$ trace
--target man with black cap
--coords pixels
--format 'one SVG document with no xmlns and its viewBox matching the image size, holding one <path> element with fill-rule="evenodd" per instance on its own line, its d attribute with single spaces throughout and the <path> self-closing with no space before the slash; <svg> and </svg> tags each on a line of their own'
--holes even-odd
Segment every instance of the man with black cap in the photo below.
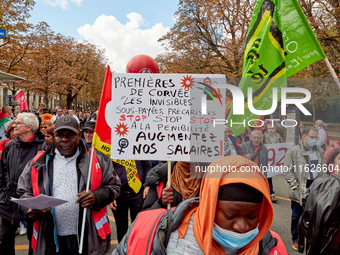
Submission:
<svg viewBox="0 0 340 255">
<path fill-rule="evenodd" d="M 80 128 L 76 119 L 69 116 L 59 118 L 55 126 L 55 146 L 51 146 L 45 151 L 39 153 L 25 169 L 18 182 L 18 192 L 23 198 L 36 196 L 43 194 L 66 200 L 69 202 L 54 208 L 47 208 L 43 210 L 27 209 L 27 215 L 34 223 L 34 233 L 31 241 L 31 245 L 36 254 L 78 254 L 78 241 L 83 215 L 83 208 L 87 208 L 85 234 L 83 254 L 89 254 L 93 255 L 104 254 L 106 246 L 105 236 L 111 231 L 107 218 L 106 205 L 113 201 L 119 194 L 120 182 L 118 176 L 114 174 L 111 161 L 107 156 L 96 150 L 93 157 L 91 176 L 91 186 L 89 191 L 85 192 L 90 162 L 90 153 L 84 141 L 80 139 Z"/>
<path fill-rule="evenodd" d="M 93 136 L 96 122 L 94 121 L 89 121 L 87 122 L 86 122 L 83 128 L 83 130 L 84 138 L 88 146 L 91 147 L 92 143 Z"/>
</svg>

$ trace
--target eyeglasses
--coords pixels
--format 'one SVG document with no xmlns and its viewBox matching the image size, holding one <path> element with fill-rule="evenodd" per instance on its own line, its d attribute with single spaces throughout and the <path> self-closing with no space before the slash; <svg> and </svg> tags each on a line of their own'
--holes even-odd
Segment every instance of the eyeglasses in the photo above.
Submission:
<svg viewBox="0 0 340 255">
<path fill-rule="evenodd" d="M 48 126 L 43 126 L 42 129 L 44 129 L 48 128 Z"/>
<path fill-rule="evenodd" d="M 21 122 L 14 121 L 13 124 L 14 125 L 24 124 L 25 123 Z"/>
</svg>

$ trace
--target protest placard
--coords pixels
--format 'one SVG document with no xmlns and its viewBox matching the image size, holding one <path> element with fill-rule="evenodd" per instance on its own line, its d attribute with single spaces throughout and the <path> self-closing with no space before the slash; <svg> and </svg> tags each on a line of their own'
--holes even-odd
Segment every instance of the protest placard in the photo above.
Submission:
<svg viewBox="0 0 340 255">
<path fill-rule="evenodd" d="M 269 178 L 282 173 L 284 169 L 283 168 L 283 164 L 286 154 L 287 150 L 291 148 L 294 144 L 292 143 L 279 143 L 277 144 L 264 144 L 267 148 L 268 152 L 268 163 L 267 174 L 267 178 Z"/>
<path fill-rule="evenodd" d="M 224 75 L 200 74 L 139 74 L 129 73 L 119 74 L 114 73 L 112 79 L 112 100 L 107 106 L 105 112 L 105 118 L 111 129 L 111 157 L 117 159 L 191 161 L 210 162 L 223 155 L 224 129 L 224 124 L 214 125 L 214 119 L 225 119 L 225 90 L 214 88 L 217 84 L 226 84 L 226 79 Z"/>
</svg>

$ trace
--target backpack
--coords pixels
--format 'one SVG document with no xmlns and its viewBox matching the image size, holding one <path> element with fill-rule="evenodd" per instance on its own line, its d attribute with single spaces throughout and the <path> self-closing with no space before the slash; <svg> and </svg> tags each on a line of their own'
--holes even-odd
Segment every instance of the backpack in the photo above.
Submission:
<svg viewBox="0 0 340 255">
<path fill-rule="evenodd" d="M 147 254 L 147 255 L 151 254 L 153 241 L 156 233 L 157 227 L 162 217 L 167 213 L 167 209 L 161 208 L 151 210 L 143 211 L 138 214 L 135 220 L 129 236 L 127 248 L 127 254 L 134 255 L 143 254 Z M 169 237 L 170 239 L 170 234 Z"/>
</svg>

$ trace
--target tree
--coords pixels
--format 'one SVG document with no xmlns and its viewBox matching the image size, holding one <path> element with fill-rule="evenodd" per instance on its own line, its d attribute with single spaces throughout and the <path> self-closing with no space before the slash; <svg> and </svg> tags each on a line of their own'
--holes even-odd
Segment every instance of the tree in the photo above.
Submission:
<svg viewBox="0 0 340 255">
<path fill-rule="evenodd" d="M 34 8 L 35 0 L 9 0 L 0 2 L 0 27 L 7 29 L 8 35 L 5 43 L 0 46 L 0 70 L 24 77 L 26 81 L 19 84 L 15 83 L 10 83 L 4 84 L 15 94 L 19 88 L 24 88 L 29 95 L 29 92 L 38 91 L 44 94 L 45 103 L 48 107 L 50 94 L 58 94 L 59 96 L 66 95 L 68 108 L 72 108 L 72 103 L 79 93 L 85 93 L 81 90 L 87 83 L 88 98 L 94 104 L 98 103 L 100 99 L 100 93 L 104 78 L 105 72 L 105 67 L 104 63 L 108 61 L 104 56 L 104 51 L 100 49 L 96 46 L 87 42 L 80 42 L 71 37 L 66 37 L 51 30 L 49 26 L 46 22 L 41 22 L 35 26 L 26 22 L 30 16 L 29 12 Z"/>
<path fill-rule="evenodd" d="M 223 73 L 230 77 L 241 77 L 241 72 L 243 59 L 245 38 L 254 5 L 254 1 L 219 0 L 209 0 L 205 1 L 191 0 L 180 0 L 179 7 L 175 14 L 176 22 L 169 32 L 161 38 L 159 40 L 165 48 L 167 52 L 159 55 L 156 60 L 161 64 L 161 69 L 166 72 L 213 72 Z M 299 2 L 311 26 L 315 32 L 326 54 L 335 68 L 337 73 L 340 74 L 340 50 L 339 46 L 340 34 L 340 1 L 336 0 L 301 0 Z M 319 64 L 323 71 L 318 74 L 330 76 L 328 70 L 323 64 Z"/>
<path fill-rule="evenodd" d="M 22 67 L 26 74 L 27 81 L 24 86 L 24 87 L 30 91 L 41 91 L 44 95 L 44 102 L 47 107 L 49 106 L 49 95 L 54 91 L 54 87 L 58 76 L 58 70 L 61 68 L 60 63 L 60 54 L 59 54 L 62 50 L 59 42 L 63 36 L 59 34 L 55 35 L 47 23 L 41 21 L 40 26 L 40 30 L 35 33 L 33 37 L 33 41 L 29 48 L 29 51 L 26 63 L 27 65 Z"/>
<path fill-rule="evenodd" d="M 24 33 L 28 31 L 31 25 L 31 24 L 25 22 L 30 16 L 29 12 L 34 8 L 35 2 L 34 0 L 7 0 L 0 2 L 0 27 L 6 29 L 9 35 L 13 34 Z"/>
<path fill-rule="evenodd" d="M 168 72 L 187 72 L 198 73 L 202 72 L 211 73 L 223 73 L 230 77 L 240 77 L 242 69 L 244 46 L 245 38 L 252 11 L 254 1 L 236 0 L 209 0 L 205 1 L 193 0 L 180 0 L 179 7 L 175 14 L 176 22 L 169 32 L 159 40 L 169 52 L 159 55 L 156 60 L 160 63 L 161 70 Z"/>
<path fill-rule="evenodd" d="M 35 30 L 39 29 L 39 26 L 35 27 L 31 24 L 25 21 L 30 17 L 29 13 L 33 8 L 35 1 L 31 0 L 9 0 L 0 2 L 0 27 L 5 29 L 7 32 L 7 37 L 4 44 L 0 44 L 0 70 L 16 75 L 21 75 L 22 73 L 20 65 L 23 61 L 26 55 Z M 19 88 L 18 83 L 5 83 L 5 86 L 9 88 L 14 95 Z"/>
<path fill-rule="evenodd" d="M 303 0 L 299 1 L 304 12 L 311 26 L 314 30 L 317 36 L 320 43 L 338 75 L 340 74 L 340 66 L 339 62 L 340 58 L 340 50 L 339 46 L 340 38 L 340 2 L 337 0 Z M 329 75 L 328 69 L 325 66 L 323 69 L 325 75 Z"/>
<path fill-rule="evenodd" d="M 7 35 L 6 42 L 0 45 L 0 69 L 6 72 L 12 71 L 13 74 L 17 74 L 18 70 L 12 70 L 14 66 L 15 66 L 22 61 L 32 40 L 32 37 L 34 33 L 34 30 L 39 29 L 39 27 L 35 27 L 31 24 L 25 21 L 30 17 L 29 11 L 32 11 L 35 1 L 31 0 L 8 0 L 6 1 L 0 1 L 0 27 L 6 29 Z"/>
<path fill-rule="evenodd" d="M 339 46 L 340 42 L 340 9 L 338 0 L 301 0 L 299 2 L 307 18 L 319 41 L 338 77 L 340 73 L 340 50 Z M 306 78 L 310 79 L 301 79 L 297 86 L 305 88 L 309 90 L 312 97 L 309 103 L 311 105 L 312 109 L 313 122 L 315 122 L 316 116 L 316 111 L 318 108 L 324 111 L 326 110 L 332 100 L 327 100 L 331 97 L 339 97 L 340 93 L 339 89 L 331 77 L 330 71 L 323 60 L 314 63 L 298 73 L 293 77 Z"/>
<path fill-rule="evenodd" d="M 67 81 L 63 85 L 67 98 L 67 108 L 71 108 L 72 103 L 77 96 L 81 90 L 86 84 L 90 84 L 90 87 L 101 87 L 103 83 L 105 72 L 105 65 L 104 63 L 108 61 L 104 56 L 104 51 L 100 49 L 95 45 L 91 44 L 87 42 L 80 42 L 76 41 L 72 38 L 68 38 L 63 42 L 65 47 L 68 49 L 67 54 L 63 54 L 63 60 L 65 64 L 65 70 L 63 70 L 68 77 Z"/>
<path fill-rule="evenodd" d="M 160 66 L 162 72 L 171 73 L 224 73 L 228 78 L 235 77 L 241 77 L 245 39 L 255 1 L 213 0 L 202 1 L 196 0 L 180 0 L 178 9 L 175 14 L 176 22 L 169 32 L 159 40 L 166 49 L 166 53 L 158 55 L 156 59 Z M 339 77 L 340 71 L 340 0 L 298 0 L 312 28 L 316 34 L 320 43 Z M 324 98 L 340 95 L 338 87 L 329 79 L 330 73 L 324 61 L 319 61 L 297 73 L 291 78 L 323 78 L 323 80 L 304 80 L 292 81 L 291 85 L 308 89 L 312 95 L 311 103 L 314 117 L 317 108 L 325 109 L 329 101 Z M 238 84 L 235 78 L 234 84 Z"/>
</svg>

